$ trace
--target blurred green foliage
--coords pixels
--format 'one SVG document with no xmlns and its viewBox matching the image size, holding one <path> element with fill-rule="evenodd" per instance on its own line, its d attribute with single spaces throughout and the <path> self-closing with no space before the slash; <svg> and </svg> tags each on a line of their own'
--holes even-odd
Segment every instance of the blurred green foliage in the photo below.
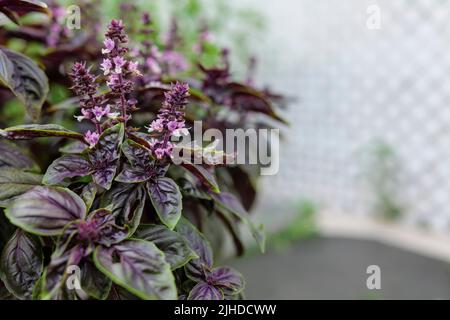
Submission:
<svg viewBox="0 0 450 320">
<path fill-rule="evenodd" d="M 277 232 L 269 236 L 267 241 L 269 246 L 277 250 L 284 250 L 295 242 L 311 238 L 316 236 L 319 234 L 316 222 L 316 215 L 319 207 L 313 201 L 307 200 L 303 200 L 298 204 L 297 215 L 283 228 Z"/>
<path fill-rule="evenodd" d="M 368 172 L 369 182 L 374 193 L 375 200 L 374 207 L 375 214 L 387 220 L 396 220 L 402 216 L 403 209 L 398 198 L 399 179 L 398 175 L 399 169 L 399 163 L 394 149 L 389 145 L 382 141 L 376 141 L 371 147 L 371 161 L 369 165 Z"/>
<path fill-rule="evenodd" d="M 266 242 L 267 250 L 282 251 L 289 249 L 296 242 L 308 239 L 313 238 L 319 235 L 319 230 L 316 221 L 317 213 L 319 209 L 317 204 L 310 200 L 301 200 L 296 206 L 296 214 L 294 218 L 286 224 L 286 226 L 275 232 L 267 235 L 267 240 Z M 256 247 L 249 248 L 246 252 L 246 256 L 251 256 L 258 253 L 258 248 Z"/>
</svg>

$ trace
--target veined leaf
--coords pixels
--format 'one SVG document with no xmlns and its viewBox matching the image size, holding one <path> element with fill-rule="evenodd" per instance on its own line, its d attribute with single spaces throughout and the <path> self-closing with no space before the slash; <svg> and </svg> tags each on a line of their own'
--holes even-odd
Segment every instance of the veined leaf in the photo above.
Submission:
<svg viewBox="0 0 450 320">
<path fill-rule="evenodd" d="M 32 120 L 37 121 L 40 116 L 41 108 L 46 99 L 49 89 L 48 80 L 45 74 L 31 59 L 24 55 L 10 50 L 0 46 L 0 83 L 10 89 L 19 100 L 25 105 L 27 112 Z M 0 1 L 0 7 L 2 7 L 2 3 Z M 12 11 L 9 7 L 7 11 Z"/>
<path fill-rule="evenodd" d="M 51 187 L 37 186 L 27 192 L 18 198 L 6 209 L 5 213 L 11 222 L 25 230 L 32 233 L 45 236 L 60 235 L 67 224 L 78 219 L 84 219 L 86 212 L 86 207 L 82 199 L 72 191 L 68 189 L 57 187 Z"/>
<path fill-rule="evenodd" d="M 19 24 L 19 17 L 32 12 L 39 12 L 47 14 L 51 14 L 46 4 L 40 1 L 20 0 L 0 0 L 0 11 L 10 18 L 14 23 Z"/>
<path fill-rule="evenodd" d="M 101 207 L 109 207 L 115 217 L 120 225 L 128 225 L 130 229 L 129 235 L 132 235 L 138 226 L 140 222 L 146 198 L 146 192 L 143 184 L 128 184 L 116 183 L 111 189 L 104 193 L 101 199 Z"/>
<path fill-rule="evenodd" d="M 188 300 L 223 300 L 224 298 L 223 292 L 218 288 L 214 286 L 204 282 L 199 282 L 190 292 L 188 298 Z"/>
<path fill-rule="evenodd" d="M 115 283 L 123 287 L 140 298 L 148 300 L 157 299 L 177 299 L 177 293 L 174 277 L 170 269 L 170 265 L 165 260 L 164 255 L 153 243 L 142 240 L 128 240 L 108 248 L 99 245 L 94 253 L 94 261 L 97 267 Z"/>
<path fill-rule="evenodd" d="M 12 167 L 32 171 L 40 171 L 38 166 L 25 151 L 20 148 L 13 143 L 8 141 L 0 140 L 0 167 Z"/>
<path fill-rule="evenodd" d="M 104 131 L 96 145 L 88 154 L 88 156 L 93 168 L 92 176 L 95 183 L 107 190 L 109 190 L 117 170 L 118 163 L 118 159 L 120 155 L 120 146 L 121 146 L 124 134 L 124 127 L 122 123 L 120 123 Z"/>
<path fill-rule="evenodd" d="M 48 168 L 45 174 L 43 179 L 43 183 L 47 185 L 57 185 L 63 182 L 64 179 L 78 176 L 84 176 L 89 174 L 92 169 L 91 164 L 85 157 L 78 155 L 65 155 L 61 157 L 53 161 L 53 162 Z"/>
<path fill-rule="evenodd" d="M 147 225 L 141 225 L 136 232 L 135 237 L 152 242 L 162 251 L 164 252 L 166 261 L 171 265 L 172 270 L 181 267 L 191 260 L 198 257 L 195 253 L 189 246 L 183 236 L 171 230 L 164 226 L 160 225 L 149 224 Z"/>
<path fill-rule="evenodd" d="M 43 267 L 43 256 L 40 244 L 37 238 L 19 229 L 18 228 L 5 247 L 2 254 L 0 262 L 2 273 L 2 278 L 8 290 L 21 299 L 30 299 L 36 282 L 41 275 Z"/>
<path fill-rule="evenodd" d="M 208 282 L 214 284 L 214 286 L 219 287 L 228 293 L 228 294 L 233 295 L 240 293 L 244 289 L 245 283 L 244 278 L 241 273 L 238 272 L 232 268 L 228 267 L 220 267 L 213 269 L 207 278 Z"/>
<path fill-rule="evenodd" d="M 6 167 L 0 167 L 0 207 L 6 207 L 8 204 L 19 196 L 36 186 L 41 184 L 42 175 L 23 171 L 19 169 Z"/>
<path fill-rule="evenodd" d="M 242 205 L 240 201 L 233 194 L 226 192 L 222 192 L 218 194 L 216 193 L 210 193 L 216 204 L 219 210 L 225 210 L 233 214 L 240 220 L 244 223 L 248 225 L 253 236 L 259 246 L 261 251 L 264 252 L 265 250 L 265 236 L 264 229 L 263 225 L 256 226 L 250 219 L 248 213 Z"/>
<path fill-rule="evenodd" d="M 29 124 L 27 125 L 20 125 L 4 129 L 0 129 L 0 136 L 13 140 L 23 140 L 42 137 L 59 137 L 75 139 L 79 140 L 84 142 L 84 138 L 82 134 L 69 130 L 59 125 L 53 124 L 37 125 L 39 124 Z"/>
<path fill-rule="evenodd" d="M 198 165 L 184 161 L 182 164 L 182 166 L 196 177 L 201 181 L 203 185 L 210 189 L 212 192 L 219 193 L 220 191 L 218 184 L 213 174 L 211 173 L 201 165 Z"/>
<path fill-rule="evenodd" d="M 173 229 L 176 225 L 181 216 L 182 204 L 182 197 L 178 186 L 172 179 L 165 177 L 147 182 L 148 193 L 152 203 L 160 219 L 169 229 Z"/>
</svg>

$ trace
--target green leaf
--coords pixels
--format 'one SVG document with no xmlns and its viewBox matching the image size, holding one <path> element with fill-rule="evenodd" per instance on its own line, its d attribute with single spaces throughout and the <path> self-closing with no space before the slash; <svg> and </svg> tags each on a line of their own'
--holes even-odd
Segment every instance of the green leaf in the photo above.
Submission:
<svg viewBox="0 0 450 320">
<path fill-rule="evenodd" d="M 37 238 L 18 229 L 6 245 L 3 251 L 0 262 L 0 267 L 2 271 L 2 279 L 4 282 L 7 289 L 20 299 L 30 299 L 36 282 L 40 277 L 43 267 L 43 256 L 40 244 Z"/>
<path fill-rule="evenodd" d="M 13 168 L 4 167 L 0 167 L 0 207 L 4 207 L 8 206 L 11 202 L 19 196 L 36 186 L 41 184 L 42 176 L 43 175 L 23 171 L 19 169 Z"/>
<path fill-rule="evenodd" d="M 165 260 L 164 255 L 154 244 L 143 240 L 128 240 L 109 248 L 98 246 L 94 253 L 94 261 L 98 269 L 108 276 L 115 283 L 121 286 L 142 299 L 150 300 L 157 299 L 177 299 L 177 290 L 175 284 L 175 280 L 169 265 Z"/>
<path fill-rule="evenodd" d="M 80 219 L 84 219 L 86 214 L 86 206 L 81 198 L 76 194 L 68 189 L 57 187 L 51 187 L 37 186 L 27 192 L 18 198 L 6 209 L 5 214 L 12 223 L 27 231 L 38 235 L 49 236 L 57 235 L 61 234 L 65 226 L 70 222 Z"/>
<path fill-rule="evenodd" d="M 176 225 L 181 216 L 182 204 L 182 197 L 178 186 L 172 179 L 165 177 L 147 182 L 148 193 L 152 203 L 160 219 L 171 231 Z"/>
<path fill-rule="evenodd" d="M 42 106 L 46 99 L 49 90 L 48 79 L 44 72 L 29 58 L 19 53 L 0 47 L 0 83 L 10 89 L 15 96 L 25 105 L 28 114 L 33 121 L 37 121 L 39 119 Z"/>
<path fill-rule="evenodd" d="M 182 267 L 192 259 L 198 258 L 197 254 L 190 248 L 183 236 L 161 225 L 147 224 L 140 226 L 136 232 L 135 237 L 154 243 L 160 250 L 164 252 L 166 261 L 171 265 L 172 270 Z"/>
<path fill-rule="evenodd" d="M 0 135 L 7 139 L 16 140 L 25 140 L 34 138 L 45 137 L 58 137 L 76 139 L 84 142 L 84 138 L 82 134 L 69 130 L 59 125 L 55 124 L 47 124 L 43 125 L 33 124 L 29 124 L 27 125 L 20 125 L 4 129 L 0 129 Z"/>
</svg>

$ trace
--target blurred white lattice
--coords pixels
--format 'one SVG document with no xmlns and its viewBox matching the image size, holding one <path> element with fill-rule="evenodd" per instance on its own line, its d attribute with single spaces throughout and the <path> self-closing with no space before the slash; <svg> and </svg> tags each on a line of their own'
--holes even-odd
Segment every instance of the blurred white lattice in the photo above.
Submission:
<svg viewBox="0 0 450 320">
<path fill-rule="evenodd" d="M 372 214 L 378 191 L 370 182 L 370 176 L 377 175 L 377 156 L 373 146 L 379 142 L 389 149 L 396 164 L 394 174 L 396 179 L 391 196 L 402 205 L 402 218 L 405 223 L 421 223 L 437 229 L 450 230 L 450 0 L 380 0 L 376 1 L 358 0 L 247 0 L 245 5 L 253 4 L 266 13 L 268 30 L 264 43 L 254 49 L 260 58 L 260 83 L 269 83 L 277 90 L 298 98 L 285 116 L 292 124 L 286 131 L 287 141 L 282 145 L 281 166 L 278 176 L 266 178 L 260 208 L 276 208 L 305 198 L 319 201 L 324 207 L 351 214 Z M 381 29 L 369 30 L 365 24 L 368 17 L 366 10 L 369 5 L 378 5 L 381 13 Z M 284 212 L 269 212 L 272 220 Z"/>
</svg>

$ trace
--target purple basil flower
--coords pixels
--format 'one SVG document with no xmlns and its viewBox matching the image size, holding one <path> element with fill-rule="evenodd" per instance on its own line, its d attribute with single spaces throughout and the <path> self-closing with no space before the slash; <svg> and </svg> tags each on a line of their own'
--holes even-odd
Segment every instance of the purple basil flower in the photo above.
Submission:
<svg viewBox="0 0 450 320">
<path fill-rule="evenodd" d="M 105 48 L 102 52 L 106 57 L 102 66 L 103 70 L 108 77 L 106 84 L 111 90 L 111 92 L 117 102 L 116 104 L 120 108 L 122 119 L 127 120 L 131 117 L 127 112 L 134 110 L 134 105 L 129 105 L 127 102 L 127 95 L 133 91 L 133 83 L 129 78 L 130 75 L 139 75 L 139 71 L 137 69 L 137 62 L 133 62 L 125 60 L 125 55 L 128 51 L 128 47 L 126 45 L 128 41 L 127 35 L 125 34 L 123 22 L 120 20 L 112 20 L 109 25 L 106 33 Z"/>
<path fill-rule="evenodd" d="M 189 92 L 189 88 L 188 84 L 183 84 L 178 82 L 171 85 L 171 89 L 167 92 L 165 92 L 165 100 L 155 120 L 150 124 L 149 129 L 150 132 L 157 132 L 161 134 L 161 140 L 156 140 L 151 143 L 152 149 L 156 157 L 161 160 L 165 157 L 171 157 L 173 149 L 173 145 L 169 140 L 176 130 L 181 130 L 185 127 L 184 112 L 185 107 L 188 102 Z M 178 135 L 179 131 L 175 134 Z"/>
<path fill-rule="evenodd" d="M 120 74 L 122 73 L 122 67 L 126 64 L 126 60 L 121 56 L 117 56 L 113 58 L 113 60 L 115 67 L 115 73 Z"/>
<path fill-rule="evenodd" d="M 115 42 L 111 39 L 110 38 L 106 38 L 104 41 L 105 48 L 103 49 L 102 50 L 102 54 L 104 54 L 111 53 L 114 48 L 115 48 Z"/>
<path fill-rule="evenodd" d="M 162 54 L 161 58 L 161 62 L 166 68 L 169 75 L 174 75 L 179 72 L 185 71 L 188 67 L 188 64 L 186 59 L 181 53 L 174 51 L 166 51 Z"/>
<path fill-rule="evenodd" d="M 91 132 L 89 129 L 85 134 L 85 141 L 89 144 L 91 148 L 95 146 L 99 139 L 100 135 L 96 132 Z"/>
<path fill-rule="evenodd" d="M 109 59 L 103 59 L 103 61 L 101 65 L 101 69 L 104 73 L 104 75 L 108 75 L 110 73 L 112 66 L 111 60 Z"/>
</svg>

